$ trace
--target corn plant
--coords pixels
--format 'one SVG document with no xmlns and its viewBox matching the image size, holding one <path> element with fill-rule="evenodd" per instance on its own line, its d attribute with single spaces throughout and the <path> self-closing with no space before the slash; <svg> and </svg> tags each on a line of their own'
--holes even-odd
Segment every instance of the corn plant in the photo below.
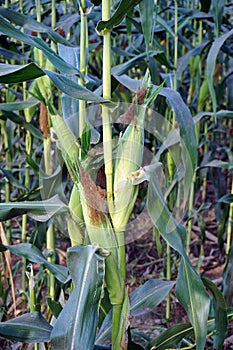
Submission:
<svg viewBox="0 0 233 350">
<path fill-rule="evenodd" d="M 38 138 L 27 153 L 27 161 L 33 171 L 39 170 L 33 154 L 43 138 L 44 170 L 41 174 L 41 188 L 38 196 L 38 183 L 20 198 L 8 197 L 9 187 L 5 189 L 6 203 L 1 203 L 0 220 L 4 221 L 26 214 L 38 222 L 48 222 L 47 247 L 53 250 L 53 256 L 46 256 L 35 243 L 1 244 L 1 250 L 10 252 L 45 267 L 48 272 L 48 308 L 50 312 L 47 318 L 34 308 L 36 302 L 31 283 L 34 277 L 32 268 L 29 277 L 30 313 L 0 323 L 0 335 L 8 339 L 31 343 L 48 342 L 51 349 L 148 349 L 166 349 L 173 346 L 204 349 L 207 335 L 214 335 L 214 348 L 221 349 L 224 342 L 228 319 L 232 317 L 232 310 L 227 310 L 225 300 L 215 284 L 197 273 L 188 256 L 191 240 L 183 220 L 187 206 L 192 212 L 196 173 L 202 167 L 218 166 L 231 169 L 230 162 L 207 162 L 198 168 L 198 146 L 200 129 L 196 125 L 203 118 L 209 116 L 215 119 L 233 115 L 230 111 L 218 111 L 216 93 L 214 89 L 214 73 L 217 57 L 226 41 L 232 36 L 232 30 L 221 34 L 223 7 L 218 10 L 215 0 L 208 10 L 199 2 L 205 14 L 195 9 L 188 13 L 176 0 L 170 9 L 166 1 L 131 0 L 127 1 L 94 1 L 66 2 L 67 18 L 61 16 L 55 31 L 55 2 L 52 3 L 51 26 L 43 24 L 40 10 L 50 11 L 49 4 L 37 2 L 37 21 L 31 15 L 33 6 L 23 14 L 17 13 L 17 2 L 8 8 L 0 7 L 0 31 L 13 43 L 20 43 L 29 57 L 24 57 L 23 64 L 14 52 L 6 52 L 14 61 L 0 63 L 0 83 L 8 87 L 26 81 L 30 98 L 13 104 L 6 100 L 0 105 L 3 128 L 9 119 Z M 129 294 L 126 281 L 126 243 L 133 240 L 130 224 L 141 186 L 146 184 L 145 206 L 137 219 L 146 218 L 166 243 L 168 255 L 175 251 L 178 257 L 178 271 L 176 280 L 171 277 L 169 263 L 167 273 L 169 280 L 151 279 Z M 176 297 L 185 310 L 190 323 L 173 325 L 154 339 L 149 339 L 141 345 L 136 344 L 130 320 L 148 308 L 155 308 L 174 288 Z M 199 113 L 194 119 L 188 105 L 192 108 L 197 92 L 192 81 L 186 105 L 178 91 L 183 86 L 179 80 L 190 62 L 190 71 L 194 80 L 197 68 L 201 70 L 199 56 L 207 46 L 208 51 L 203 89 L 208 86 L 209 96 L 199 96 Z M 210 12 L 215 19 L 214 28 L 215 39 L 212 44 L 202 43 L 179 59 L 178 54 L 181 44 L 183 54 L 188 43 L 180 37 L 188 21 L 193 21 L 195 29 L 200 17 L 208 29 Z M 67 227 L 71 245 L 66 254 L 67 267 L 56 264 L 53 236 L 58 218 L 62 232 Z M 150 154 L 150 161 L 145 163 L 145 133 L 154 139 L 157 147 Z M 130 104 L 122 105 L 122 87 L 135 95 Z M 16 114 L 28 107 L 33 108 L 31 120 Z M 121 41 L 127 40 L 127 34 L 131 35 L 132 45 L 125 51 L 120 48 Z M 46 121 L 41 123 L 43 135 L 37 128 L 38 103 L 41 117 L 46 116 Z M 97 184 L 100 165 L 104 170 L 104 185 Z M 161 64 L 166 67 L 162 84 L 157 74 Z M 65 194 L 61 179 L 65 170 L 68 189 Z M 160 30 L 166 36 L 166 49 L 159 41 Z M 63 291 L 69 291 L 68 301 L 61 303 Z M 211 105 L 211 110 L 201 107 L 203 100 Z M 228 253 L 232 232 L 228 227 Z M 163 105 L 163 113 L 173 117 L 168 120 L 161 115 Z M 98 49 L 102 54 L 95 55 L 92 51 Z M 4 166 L 10 166 L 7 157 Z M 213 299 L 213 312 L 209 306 Z M 161 104 L 159 113 L 154 110 Z M 169 319 L 169 302 L 166 317 Z M 173 50 L 170 58 L 168 47 Z M 227 203 L 233 202 L 230 196 Z M 164 11 L 166 21 L 162 18 Z"/>
</svg>

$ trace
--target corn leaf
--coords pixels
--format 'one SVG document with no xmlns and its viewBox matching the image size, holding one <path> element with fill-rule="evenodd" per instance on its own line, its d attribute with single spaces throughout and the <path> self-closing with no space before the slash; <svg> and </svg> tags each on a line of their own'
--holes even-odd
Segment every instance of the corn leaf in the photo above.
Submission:
<svg viewBox="0 0 233 350">
<path fill-rule="evenodd" d="M 43 138 L 41 131 L 31 123 L 27 122 L 23 117 L 13 112 L 6 110 L 8 109 L 10 110 L 14 108 L 28 108 L 26 107 L 22 107 L 28 104 L 20 103 L 15 105 L 12 104 L 14 103 L 8 104 L 11 106 L 7 107 L 8 103 L 6 103 L 4 107 L 3 105 L 3 110 L 5 109 L 4 113 L 1 115 L 0 116 L 0 120 L 5 120 L 9 119 L 10 120 L 16 124 L 20 125 L 30 132 L 31 134 L 32 135 L 37 138 L 42 140 Z M 0 105 L 0 110 L 2 107 L 0 103 Z"/>
<path fill-rule="evenodd" d="M 0 247 L 0 251 L 3 251 L 7 249 L 11 251 L 15 255 L 23 257 L 34 263 L 36 263 L 43 264 L 48 270 L 52 272 L 57 279 L 62 283 L 65 283 L 68 279 L 68 271 L 66 267 L 61 265 L 53 264 L 47 261 L 47 260 L 41 252 L 37 247 L 29 243 L 20 243 L 22 244 L 10 245 L 12 246 L 6 245 L 8 246 L 2 245 Z"/>
<path fill-rule="evenodd" d="M 166 204 L 161 188 L 161 163 L 157 163 L 144 167 L 143 169 L 137 172 L 137 177 L 133 178 L 133 183 L 138 184 L 144 181 L 148 181 L 147 210 L 152 221 L 168 244 L 180 253 L 182 257 L 181 265 L 179 271 L 176 287 L 176 293 L 179 300 L 185 309 L 194 328 L 198 350 L 204 349 L 204 347 L 207 331 L 207 323 L 209 312 L 209 297 L 200 278 L 192 267 L 186 254 L 183 245 L 181 237 L 185 231 L 184 227 L 177 222 L 173 217 Z"/>
<path fill-rule="evenodd" d="M 155 279 L 148 281 L 143 285 L 135 289 L 130 295 L 130 315 L 136 317 L 154 308 L 161 303 L 161 302 L 167 295 L 175 283 L 171 281 L 166 281 Z M 112 316 L 112 310 L 110 310 L 103 322 L 97 336 L 96 340 L 96 344 L 101 345 L 108 344 L 111 339 L 111 330 L 112 326 L 111 322 Z"/>
<path fill-rule="evenodd" d="M 135 289 L 130 295 L 130 306 L 131 304 L 130 311 L 132 316 L 137 316 L 142 314 L 148 312 L 148 309 L 152 309 L 159 305 L 162 301 L 167 295 L 173 286 L 174 286 L 175 282 L 156 279 L 152 279 L 147 281 L 141 286 Z"/>
<path fill-rule="evenodd" d="M 21 42 L 23 42 L 31 46 L 36 47 L 41 50 L 52 64 L 60 71 L 67 74 L 75 74 L 80 75 L 79 71 L 74 67 L 67 63 L 52 50 L 41 38 L 28 35 L 15 28 L 12 24 L 7 21 L 0 15 L 0 31 L 4 34 Z"/>
<path fill-rule="evenodd" d="M 45 73 L 37 64 L 33 63 L 28 63 L 30 64 L 22 65 L 1 64 L 0 65 L 0 83 L 4 83 L 8 84 L 21 82 L 29 80 L 35 79 L 44 75 L 45 75 Z"/>
<path fill-rule="evenodd" d="M 225 300 L 222 294 L 217 287 L 213 282 L 205 278 L 201 278 L 205 286 L 210 290 L 213 295 L 213 302 L 215 318 L 215 328 L 216 332 L 214 335 L 214 349 L 218 350 L 222 349 L 226 334 L 227 330 L 228 320 L 227 313 L 227 309 Z"/>
<path fill-rule="evenodd" d="M 20 26 L 28 30 L 40 33 L 47 33 L 50 39 L 51 39 L 56 43 L 62 43 L 68 46 L 71 46 L 70 42 L 69 42 L 64 38 L 56 32 L 51 29 L 51 28 L 47 26 L 42 23 L 38 22 L 32 18 L 29 14 L 25 15 L 23 14 L 8 8 L 1 7 L 0 10 L 0 15 L 19 26 Z"/>
<path fill-rule="evenodd" d="M 130 10 L 134 8 L 137 4 L 138 4 L 143 0 L 121 0 L 121 1 L 114 14 L 109 20 L 105 21 L 99 21 L 96 28 L 97 32 L 102 33 L 103 33 L 104 30 L 110 30 L 120 24 L 121 22 Z"/>
<path fill-rule="evenodd" d="M 37 99 L 33 98 L 29 98 L 28 100 L 22 101 L 18 101 L 6 103 L 1 103 L 0 106 L 0 110 L 7 111 L 11 111 L 22 110 L 26 108 L 32 107 L 37 105 L 39 102 Z"/>
<path fill-rule="evenodd" d="M 196 350 L 203 350 L 205 346 L 207 331 L 207 324 L 209 313 L 209 308 L 210 304 L 209 297 L 200 278 L 187 259 L 182 257 L 176 284 L 176 295 L 188 314 L 191 323 L 194 329 L 196 341 Z"/>
<path fill-rule="evenodd" d="M 183 198 L 184 204 L 189 196 L 190 187 L 191 183 L 190 179 L 193 177 L 194 170 L 196 166 L 197 160 L 197 144 L 195 132 L 193 119 L 190 111 L 183 101 L 179 93 L 169 88 L 162 88 L 158 95 L 165 96 L 170 106 L 174 109 L 180 132 L 180 138 L 182 153 L 182 161 L 185 166 L 185 170 L 183 182 L 184 190 Z M 142 86 L 142 81 L 132 79 L 125 75 L 119 76 L 114 74 L 114 77 L 122 84 L 128 88 L 132 91 L 137 92 L 139 87 Z M 158 88 L 157 86 L 154 86 L 154 90 Z"/>
<path fill-rule="evenodd" d="M 53 327 L 43 318 L 39 312 L 31 312 L 33 313 L 28 313 L 5 322 L 0 322 L 0 336 L 9 339 L 13 341 L 18 341 L 26 343 L 33 343 L 48 342 L 50 339 L 50 335 Z"/>
<path fill-rule="evenodd" d="M 232 29 L 218 38 L 214 40 L 214 41 L 210 49 L 207 57 L 207 61 L 206 68 L 208 81 L 209 89 L 212 100 L 214 113 L 216 113 L 217 109 L 217 104 L 216 95 L 214 87 L 214 82 L 213 77 L 215 69 L 217 56 L 221 48 L 224 43 L 229 37 L 233 35 L 233 29 Z"/>
<path fill-rule="evenodd" d="M 98 323 L 98 310 L 103 286 L 105 269 L 105 254 L 96 246 L 85 246 L 81 247 L 76 246 L 69 249 L 67 253 L 67 263 L 74 285 L 74 290 L 60 314 L 56 322 L 51 335 L 51 339 L 52 349 L 56 350 L 73 349 L 81 349 L 92 350 L 94 347 L 95 333 Z"/>
<path fill-rule="evenodd" d="M 160 60 L 158 59 L 163 59 L 164 53 L 163 51 L 159 51 L 151 50 L 147 52 L 148 53 L 144 52 L 142 53 L 137 55 L 131 59 L 126 61 L 125 63 L 114 66 L 111 70 L 112 75 L 118 80 L 116 77 L 116 76 L 120 76 L 125 73 L 130 69 L 135 66 L 135 63 L 145 58 L 150 57 L 155 57 L 155 59 Z M 138 88 L 140 86 L 139 84 Z M 135 91 L 136 92 L 138 89 Z"/>
<path fill-rule="evenodd" d="M 171 327 L 163 332 L 158 336 L 149 342 L 146 346 L 146 350 L 152 350 L 150 349 L 157 350 L 165 350 L 175 345 L 188 335 L 193 336 L 193 327 L 189 324 L 183 323 L 185 324 L 178 324 L 172 327 Z"/>
<path fill-rule="evenodd" d="M 26 213 L 32 217 L 39 221 L 46 221 L 55 215 L 65 213 L 69 211 L 69 208 L 61 201 L 57 195 L 47 200 L 41 201 L 16 202 L 4 203 L 0 203 L 0 221 L 4 221 L 12 218 Z"/>
<path fill-rule="evenodd" d="M 154 19 L 155 15 L 154 7 L 155 5 L 154 0 L 142 0 L 139 4 L 139 8 L 141 21 L 142 29 L 144 36 L 145 39 L 147 52 L 149 51 L 149 46 L 151 38 L 153 25 L 155 18 Z"/>
</svg>

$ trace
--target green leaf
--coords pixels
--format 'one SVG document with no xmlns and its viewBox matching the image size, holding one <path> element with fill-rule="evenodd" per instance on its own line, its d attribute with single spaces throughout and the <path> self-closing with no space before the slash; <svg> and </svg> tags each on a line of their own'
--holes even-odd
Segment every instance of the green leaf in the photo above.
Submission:
<svg viewBox="0 0 233 350">
<path fill-rule="evenodd" d="M 185 229 L 173 218 L 165 201 L 164 196 L 161 189 L 162 169 L 162 164 L 157 162 L 141 169 L 137 171 L 137 175 L 132 174 L 132 180 L 134 185 L 137 185 L 145 181 L 148 181 L 147 203 L 146 204 L 148 213 L 153 223 L 158 229 L 160 233 L 170 246 L 171 246 L 176 250 L 183 256 L 187 258 L 186 255 L 181 238 L 181 232 Z"/>
<path fill-rule="evenodd" d="M 22 243 L 20 244 L 19 244 L 8 246 L 1 245 L 0 250 L 4 250 L 8 249 L 14 254 L 25 258 L 34 263 L 36 263 L 43 264 L 48 270 L 52 272 L 57 279 L 62 283 L 64 284 L 68 279 L 68 271 L 66 267 L 61 265 L 53 264 L 47 261 L 46 259 L 39 249 L 33 245 L 28 243 Z"/>
<path fill-rule="evenodd" d="M 71 45 L 67 40 L 47 26 L 42 23 L 38 22 L 32 18 L 29 14 L 25 15 L 16 11 L 12 10 L 8 8 L 1 7 L 0 10 L 0 15 L 19 26 L 23 27 L 28 30 L 40 33 L 47 33 L 50 39 L 51 39 L 56 43 L 62 43 L 68 46 L 72 46 Z"/>
<path fill-rule="evenodd" d="M 207 331 L 207 324 L 209 313 L 209 297 L 202 282 L 200 278 L 188 261 L 182 257 L 178 275 L 177 280 L 175 293 L 180 302 L 185 309 L 189 317 L 191 323 L 194 329 L 196 342 L 196 350 L 203 350 L 205 346 Z"/>
<path fill-rule="evenodd" d="M 223 346 L 227 330 L 228 323 L 227 310 L 226 303 L 224 298 L 222 294 L 217 287 L 213 282 L 205 278 L 201 278 L 205 286 L 210 290 L 213 295 L 213 302 L 215 318 L 215 328 L 216 332 L 214 335 L 214 349 L 219 350 L 221 350 Z"/>
<path fill-rule="evenodd" d="M 60 71 L 67 74 L 75 74 L 80 75 L 80 72 L 74 67 L 67 63 L 52 50 L 41 38 L 37 37 L 33 37 L 26 34 L 15 28 L 12 24 L 8 22 L 0 15 L 0 31 L 4 34 L 21 42 L 23 42 L 29 45 L 37 48 L 41 50 L 52 64 Z"/>
<path fill-rule="evenodd" d="M 0 110 L 7 111 L 14 111 L 23 110 L 23 109 L 32 107 L 38 105 L 39 101 L 38 100 L 34 98 L 30 98 L 30 99 L 23 101 L 19 101 L 8 103 L 0 103 Z"/>
<path fill-rule="evenodd" d="M 54 300 L 50 297 L 47 297 L 46 300 L 50 309 L 52 313 L 55 318 L 59 318 L 58 317 L 63 308 L 61 304 L 59 304 L 61 303 Z"/>
<path fill-rule="evenodd" d="M 215 29 L 215 33 L 218 37 L 219 34 L 220 28 L 221 27 L 224 10 L 225 4 L 225 0 L 211 0 L 211 12 L 213 13 Z"/>
<path fill-rule="evenodd" d="M 173 286 L 174 286 L 175 282 L 156 279 L 146 281 L 142 286 L 135 289 L 130 295 L 130 312 L 132 316 L 136 316 L 148 311 L 148 308 L 153 308 L 160 304 L 167 295 Z"/>
<path fill-rule="evenodd" d="M 182 324 L 178 324 L 174 326 L 171 327 L 163 332 L 158 336 L 149 342 L 146 346 L 146 350 L 152 350 L 150 349 L 157 350 L 165 350 L 175 345 L 182 340 L 185 336 L 190 335 L 192 336 L 194 332 L 193 331 L 193 327 L 189 324 L 184 324 L 186 323 Z"/>
<path fill-rule="evenodd" d="M 28 313 L 11 320 L 4 322 L 0 322 L 0 335 L 1 337 L 9 339 L 13 341 L 18 341 L 26 343 L 33 343 L 48 342 L 50 339 L 50 335 L 53 327 L 43 318 L 39 312 L 31 312 L 33 313 Z"/>
<path fill-rule="evenodd" d="M 0 65 L 0 83 L 3 83 L 8 84 L 21 82 L 35 79 L 44 75 L 46 74 L 44 72 L 37 64 L 33 63 L 28 63 L 30 64 L 22 65 L 1 64 Z"/>
<path fill-rule="evenodd" d="M 68 249 L 67 256 L 67 264 L 70 271 L 71 277 L 74 283 L 74 290 L 60 314 L 53 329 L 51 336 L 52 349 L 56 350 L 73 349 L 81 349 L 92 350 L 94 347 L 95 336 L 98 323 L 98 312 L 104 280 L 105 266 L 105 254 L 96 246 L 77 246 Z"/>
<path fill-rule="evenodd" d="M 137 55 L 131 59 L 126 61 L 125 63 L 112 67 L 111 72 L 114 77 L 118 80 L 118 77 L 116 76 L 120 76 L 125 73 L 130 69 L 136 65 L 134 64 L 138 61 L 142 60 L 143 58 L 150 57 L 154 57 L 158 60 L 163 58 L 164 54 L 164 52 L 163 51 L 159 51 L 151 50 L 151 51 L 140 53 L 142 54 Z"/>
<path fill-rule="evenodd" d="M 161 302 L 166 296 L 174 285 L 175 283 L 171 281 L 165 281 L 157 279 L 153 279 L 148 281 L 143 285 L 135 289 L 130 295 L 130 315 L 136 317 L 147 311 L 154 308 L 161 303 Z M 112 326 L 111 322 L 112 316 L 112 310 L 110 310 L 104 320 L 97 336 L 96 343 L 102 345 L 108 343 L 111 338 L 111 332 Z"/>
<path fill-rule="evenodd" d="M 57 195 L 47 200 L 41 201 L 15 202 L 5 203 L 0 203 L 0 221 L 4 221 L 12 218 L 26 213 L 38 221 L 46 221 L 55 215 L 65 213 L 69 211 L 69 208 L 61 201 Z"/>
<path fill-rule="evenodd" d="M 224 203 L 228 204 L 233 203 L 233 194 L 227 194 L 223 196 L 216 201 L 219 203 Z"/>
<path fill-rule="evenodd" d="M 213 77 L 215 69 L 217 56 L 221 48 L 224 43 L 229 37 L 233 35 L 233 29 L 232 29 L 218 38 L 214 40 L 214 41 L 210 49 L 207 57 L 207 61 L 206 68 L 208 81 L 209 89 L 212 100 L 214 113 L 216 113 L 217 109 L 217 104 L 216 95 L 214 87 L 214 82 Z"/>
<path fill-rule="evenodd" d="M 41 140 L 43 139 L 43 136 L 40 130 L 31 123 L 28 122 L 22 117 L 17 114 L 10 111 L 5 111 L 1 116 L 0 114 L 0 119 L 5 120 L 9 119 L 10 120 L 16 124 L 23 126 L 24 128 L 30 132 L 30 134 L 37 138 Z M 1 108 L 1 103 L 0 105 L 0 110 Z M 12 105 L 9 109 L 13 107 Z"/>
<path fill-rule="evenodd" d="M 1 167 L 0 166 L 0 170 L 4 175 L 7 180 L 11 185 L 16 187 L 17 188 L 21 189 L 26 190 L 26 187 L 22 184 L 22 180 L 21 182 L 13 176 L 12 172 Z"/>
<path fill-rule="evenodd" d="M 120 24 L 121 22 L 130 10 L 134 8 L 137 4 L 138 4 L 143 0 L 121 0 L 121 1 L 114 14 L 109 20 L 105 21 L 99 21 L 96 28 L 97 32 L 99 32 L 101 35 L 104 31 L 109 30 L 110 30 Z"/>
<path fill-rule="evenodd" d="M 72 97 L 76 99 L 87 100 L 85 101 L 102 102 L 110 102 L 105 99 L 84 87 L 76 83 L 67 77 L 61 74 L 46 70 L 43 71 L 49 76 L 49 77 L 53 82 L 55 86 L 63 92 Z"/>
<path fill-rule="evenodd" d="M 223 161 L 216 159 L 215 159 L 211 161 L 203 164 L 199 167 L 197 168 L 200 169 L 207 167 L 214 167 L 226 169 L 231 169 L 233 168 L 233 164 L 228 162 Z"/>
<path fill-rule="evenodd" d="M 144 36 L 146 44 L 146 48 L 147 52 L 149 51 L 149 47 L 151 39 L 152 31 L 155 18 L 154 19 L 155 14 L 154 7 L 155 5 L 154 0 L 142 0 L 139 5 L 140 16 L 141 20 L 142 29 Z"/>
<path fill-rule="evenodd" d="M 170 106 L 174 109 L 176 116 L 177 121 L 180 129 L 181 142 L 183 142 L 183 148 L 185 161 L 187 162 L 192 161 L 186 168 L 186 184 L 188 188 L 190 185 L 190 178 L 192 178 L 191 172 L 193 172 L 195 168 L 197 161 L 197 144 L 194 125 L 193 119 L 190 111 L 182 99 L 181 95 L 177 92 L 169 88 L 162 88 L 159 95 L 166 97 Z M 113 71 L 114 76 L 120 83 L 128 88 L 132 91 L 136 93 L 141 85 L 142 87 L 142 81 L 132 79 L 125 75 L 119 76 Z M 159 87 L 154 85 L 154 89 L 157 89 Z"/>
<path fill-rule="evenodd" d="M 88 101 L 101 102 L 109 102 L 100 96 L 91 91 L 84 87 L 76 83 L 67 77 L 61 74 L 56 73 L 48 70 L 42 69 L 34 63 L 31 63 L 26 65 L 16 65 L 0 64 L 0 83 L 6 83 L 8 84 L 21 82 L 38 78 L 46 74 L 53 82 L 55 86 L 63 92 L 70 96 L 74 98 Z"/>
</svg>

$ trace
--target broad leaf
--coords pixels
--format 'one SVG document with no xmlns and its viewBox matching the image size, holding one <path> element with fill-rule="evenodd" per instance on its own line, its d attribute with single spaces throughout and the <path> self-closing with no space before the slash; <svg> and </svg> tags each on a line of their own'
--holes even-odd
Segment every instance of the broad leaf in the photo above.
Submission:
<svg viewBox="0 0 233 350">
<path fill-rule="evenodd" d="M 167 295 L 173 286 L 174 286 L 175 282 L 156 279 L 154 279 L 146 282 L 141 286 L 137 288 L 131 293 L 130 298 L 130 311 L 132 316 L 136 316 L 148 311 L 149 307 L 151 309 L 159 305 L 162 301 Z"/>
<path fill-rule="evenodd" d="M 114 14 L 109 20 L 105 21 L 99 21 L 97 25 L 96 29 L 100 34 L 104 34 L 102 33 L 107 30 L 111 30 L 114 27 L 120 24 L 121 22 L 130 10 L 134 8 L 137 4 L 138 4 L 143 0 L 121 0 L 121 1 Z"/>
<path fill-rule="evenodd" d="M 189 317 L 191 323 L 194 329 L 196 341 L 196 350 L 203 350 L 205 346 L 207 331 L 207 324 L 209 313 L 209 297 L 202 282 L 200 278 L 189 262 L 188 262 L 182 257 L 177 280 L 175 292 L 180 302 L 185 309 Z"/>
<path fill-rule="evenodd" d="M 31 343 L 48 342 L 50 339 L 50 335 L 53 327 L 43 318 L 39 312 L 35 312 L 31 313 L 28 313 L 11 320 L 4 322 L 0 322 L 0 337 L 7 338 L 13 341 L 18 341 L 26 343 Z"/>
<path fill-rule="evenodd" d="M 227 314 L 227 309 L 225 300 L 222 294 L 217 287 L 213 282 L 205 278 L 201 278 L 205 286 L 210 290 L 213 295 L 213 302 L 215 318 L 215 328 L 216 332 L 214 335 L 214 349 L 218 350 L 222 349 L 226 334 L 227 330 L 228 321 Z"/>
<path fill-rule="evenodd" d="M 94 347 L 95 335 L 98 322 L 98 311 L 103 287 L 105 268 L 105 260 L 106 252 L 100 251 L 97 246 L 76 246 L 69 249 L 67 253 L 67 263 L 74 285 L 74 289 L 71 295 L 63 309 L 59 315 L 52 332 L 51 337 L 52 349 L 56 350 L 73 349 L 81 349 L 92 350 Z"/>
<path fill-rule="evenodd" d="M 66 267 L 61 265 L 53 264 L 47 261 L 47 260 L 38 248 L 33 245 L 29 243 L 20 243 L 22 244 L 18 244 L 9 246 L 0 245 L 0 251 L 3 250 L 9 249 L 13 254 L 23 257 L 34 263 L 37 263 L 42 264 L 50 270 L 54 275 L 61 283 L 65 283 L 68 279 L 68 271 Z"/>
<path fill-rule="evenodd" d="M 22 215 L 26 213 L 38 221 L 45 221 L 49 220 L 52 216 L 68 212 L 69 208 L 61 201 L 57 195 L 47 200 L 41 201 L 16 202 L 4 203 L 0 203 L 0 221 L 4 221 L 10 219 L 19 215 Z"/>
</svg>

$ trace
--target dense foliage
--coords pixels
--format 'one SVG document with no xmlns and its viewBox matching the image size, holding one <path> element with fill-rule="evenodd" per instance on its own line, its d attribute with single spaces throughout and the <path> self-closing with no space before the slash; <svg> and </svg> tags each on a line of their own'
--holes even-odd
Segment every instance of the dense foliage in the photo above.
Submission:
<svg viewBox="0 0 233 350">
<path fill-rule="evenodd" d="M 6 1 L 0 6 L 0 81 L 1 95 L 0 112 L 1 176 L 0 181 L 1 195 L 0 214 L 2 279 L 0 285 L 1 309 L 0 335 L 4 349 L 10 349 L 12 342 L 22 343 L 19 348 L 39 348 L 59 350 L 78 349 L 166 349 L 170 348 L 223 349 L 233 315 L 232 265 L 233 261 L 232 234 L 233 207 L 232 156 L 232 136 L 233 100 L 232 69 L 233 4 L 229 1 L 110 0 L 50 1 Z M 157 256 L 163 259 L 164 269 L 157 278 L 138 281 L 131 292 L 127 270 L 126 245 L 152 232 Z M 213 214 L 219 229 L 211 235 L 216 239 L 218 252 L 223 257 L 224 273 L 218 285 L 206 277 L 204 265 L 210 235 L 205 224 Z M 143 334 L 134 326 L 134 320 L 163 303 L 166 307 L 166 327 L 156 336 Z M 178 323 L 170 317 L 171 300 L 177 299 L 185 313 L 185 323 Z M 62 255 L 58 245 L 65 238 L 68 249 Z"/>
</svg>

